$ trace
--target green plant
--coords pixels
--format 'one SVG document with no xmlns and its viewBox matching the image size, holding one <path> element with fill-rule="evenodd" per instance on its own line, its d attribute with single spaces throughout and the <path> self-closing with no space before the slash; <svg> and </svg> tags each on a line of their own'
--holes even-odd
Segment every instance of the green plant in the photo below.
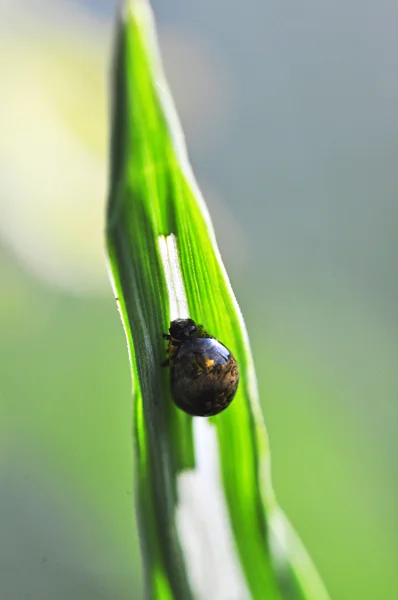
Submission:
<svg viewBox="0 0 398 600">
<path fill-rule="evenodd" d="M 131 0 L 125 3 L 118 31 L 114 76 L 114 95 L 110 190 L 107 220 L 107 239 L 110 273 L 128 343 L 133 377 L 134 409 L 133 427 L 136 455 L 136 498 L 149 597 L 156 599 L 223 598 L 241 600 L 245 598 L 276 600 L 326 600 L 328 596 L 312 564 L 276 502 L 270 479 L 270 459 L 266 432 L 259 404 L 254 368 L 244 323 L 219 254 L 209 216 L 190 168 L 180 127 L 161 67 L 150 8 L 145 0 Z M 241 379 L 237 395 L 229 408 L 218 416 L 210 419 L 193 419 L 175 407 L 170 397 L 167 369 L 161 369 L 165 347 L 161 337 L 174 317 L 187 315 L 200 322 L 232 350 L 240 365 Z"/>
</svg>

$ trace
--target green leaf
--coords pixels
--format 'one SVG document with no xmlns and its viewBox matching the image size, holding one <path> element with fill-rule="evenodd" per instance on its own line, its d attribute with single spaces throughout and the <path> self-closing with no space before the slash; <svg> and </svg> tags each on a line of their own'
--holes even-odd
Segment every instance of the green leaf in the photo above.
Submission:
<svg viewBox="0 0 398 600">
<path fill-rule="evenodd" d="M 209 215 L 190 168 L 181 130 L 162 70 L 150 7 L 145 0 L 132 0 L 124 5 L 118 29 L 113 86 L 113 119 L 110 186 L 107 222 L 107 243 L 110 274 L 125 330 L 131 362 L 134 400 L 133 428 L 136 462 L 136 499 L 148 592 L 150 598 L 186 600 L 192 598 L 236 600 L 253 599 L 282 600 L 326 600 L 328 596 L 311 562 L 277 505 L 271 483 L 268 441 L 259 403 L 253 363 L 244 322 L 220 257 Z M 166 353 L 162 333 L 168 330 L 170 319 L 188 315 L 223 342 L 237 358 L 240 370 L 240 382 L 237 394 L 230 407 L 217 416 L 209 419 L 190 417 L 173 404 L 170 394 L 168 369 L 160 367 Z"/>
</svg>

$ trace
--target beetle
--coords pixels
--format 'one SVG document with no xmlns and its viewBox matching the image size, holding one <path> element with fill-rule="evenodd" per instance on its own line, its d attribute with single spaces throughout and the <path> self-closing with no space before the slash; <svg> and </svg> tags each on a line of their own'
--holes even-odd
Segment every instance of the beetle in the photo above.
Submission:
<svg viewBox="0 0 398 600">
<path fill-rule="evenodd" d="M 168 359 L 162 364 L 170 367 L 170 378 L 172 398 L 174 402 L 180 409 L 193 416 L 209 417 L 218 414 L 228 407 L 235 395 L 239 384 L 239 370 L 237 361 L 229 349 L 224 346 L 221 342 L 207 332 L 202 325 L 198 325 L 190 318 L 182 319 L 174 319 L 170 324 L 169 333 L 163 335 L 164 339 L 168 341 Z"/>
</svg>

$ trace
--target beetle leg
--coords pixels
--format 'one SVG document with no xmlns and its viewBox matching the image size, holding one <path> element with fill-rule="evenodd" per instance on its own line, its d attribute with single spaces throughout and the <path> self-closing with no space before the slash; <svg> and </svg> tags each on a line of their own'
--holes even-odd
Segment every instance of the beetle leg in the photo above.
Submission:
<svg viewBox="0 0 398 600">
<path fill-rule="evenodd" d="M 163 333 L 162 336 L 163 334 L 163 339 L 168 340 L 172 339 L 171 338 L 171 335 L 169 334 Z"/>
</svg>

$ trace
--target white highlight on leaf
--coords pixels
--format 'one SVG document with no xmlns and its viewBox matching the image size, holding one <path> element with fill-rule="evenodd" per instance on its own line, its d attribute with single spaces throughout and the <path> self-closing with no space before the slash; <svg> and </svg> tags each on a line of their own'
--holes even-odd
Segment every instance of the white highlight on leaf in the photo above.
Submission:
<svg viewBox="0 0 398 600">
<path fill-rule="evenodd" d="M 197 600 L 248 600 L 250 596 L 238 557 L 222 483 L 217 435 L 215 427 L 207 419 L 198 417 L 192 419 L 196 467 L 182 472 L 177 478 L 178 496 L 178 503 L 176 511 L 176 522 L 191 584 Z M 168 291 L 169 300 L 170 320 L 189 317 L 187 300 L 179 260 L 176 236 L 171 234 L 167 236 L 159 236 L 158 243 Z"/>
<path fill-rule="evenodd" d="M 177 318 L 188 318 L 189 314 L 187 300 L 180 267 L 176 238 L 174 234 L 166 236 L 159 236 L 158 241 L 159 249 L 164 271 L 167 287 L 169 300 L 170 320 L 174 320 Z"/>
<path fill-rule="evenodd" d="M 222 485 L 217 435 L 215 427 L 202 417 L 193 418 L 193 426 L 196 467 L 181 474 L 178 479 L 179 502 L 176 515 L 178 528 L 195 595 L 198 600 L 247 600 L 251 597 L 241 568 L 230 522 Z"/>
</svg>

